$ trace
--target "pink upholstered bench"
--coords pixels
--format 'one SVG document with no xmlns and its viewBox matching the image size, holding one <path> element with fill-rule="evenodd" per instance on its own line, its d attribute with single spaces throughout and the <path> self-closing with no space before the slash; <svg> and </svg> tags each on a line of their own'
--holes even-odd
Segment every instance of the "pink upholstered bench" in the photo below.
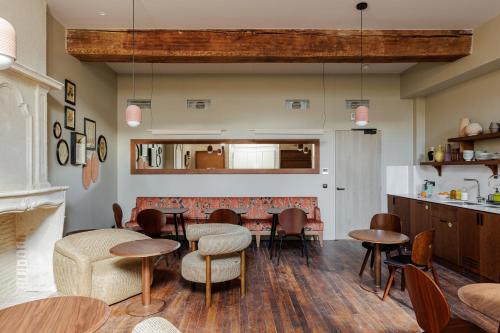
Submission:
<svg viewBox="0 0 500 333">
<path fill-rule="evenodd" d="M 274 207 L 296 207 L 308 210 L 308 222 L 305 228 L 306 235 L 312 236 L 319 241 L 321 246 L 323 246 L 323 222 L 321 221 L 320 210 L 318 206 L 316 197 L 138 197 L 136 200 L 136 206 L 132 211 L 130 225 L 135 225 L 137 214 L 144 209 L 157 208 L 177 208 L 181 207 L 190 209 L 184 216 L 186 224 L 203 223 L 207 220 L 206 210 L 210 208 L 248 208 L 248 213 L 242 216 L 243 225 L 249 229 L 256 238 L 256 242 L 258 247 L 260 246 L 260 240 L 261 236 L 269 236 L 271 228 L 271 215 L 267 213 L 268 209 Z"/>
</svg>

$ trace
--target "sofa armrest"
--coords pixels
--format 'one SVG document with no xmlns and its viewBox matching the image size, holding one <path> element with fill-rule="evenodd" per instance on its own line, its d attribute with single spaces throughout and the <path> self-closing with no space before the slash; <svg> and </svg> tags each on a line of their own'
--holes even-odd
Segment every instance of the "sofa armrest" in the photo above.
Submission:
<svg viewBox="0 0 500 333">
<path fill-rule="evenodd" d="M 73 295 L 90 296 L 91 292 L 91 287 L 92 263 L 91 259 L 80 252 L 70 243 L 62 240 L 57 242 L 56 243 L 53 256 L 54 268 L 54 273 L 58 290 L 66 294 Z"/>
</svg>

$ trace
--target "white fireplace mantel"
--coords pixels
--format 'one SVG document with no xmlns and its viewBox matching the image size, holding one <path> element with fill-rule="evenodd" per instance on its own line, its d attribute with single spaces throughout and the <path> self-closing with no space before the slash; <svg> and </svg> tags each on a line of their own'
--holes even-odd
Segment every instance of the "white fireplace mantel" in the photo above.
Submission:
<svg viewBox="0 0 500 333">
<path fill-rule="evenodd" d="M 16 62 L 10 69 L 0 71 L 0 115 L 3 119 L 0 123 L 0 185 L 0 268 L 0 307 L 47 296 L 56 292 L 53 273 L 52 258 L 55 242 L 62 237 L 65 217 L 65 198 L 68 187 L 62 186 L 51 186 L 48 180 L 47 145 L 47 95 L 50 90 L 63 88 L 63 84 L 48 76 Z"/>
</svg>

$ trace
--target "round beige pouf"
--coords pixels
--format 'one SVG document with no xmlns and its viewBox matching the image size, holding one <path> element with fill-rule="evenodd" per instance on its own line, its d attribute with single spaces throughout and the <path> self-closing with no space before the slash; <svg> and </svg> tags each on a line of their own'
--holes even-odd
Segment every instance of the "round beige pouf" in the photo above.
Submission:
<svg viewBox="0 0 500 333">
<path fill-rule="evenodd" d="M 172 324 L 167 320 L 163 318 L 159 317 L 152 317 L 141 322 L 134 327 L 132 333 L 180 333 L 180 331 Z"/>
<path fill-rule="evenodd" d="M 497 321 L 500 321 L 500 283 L 477 283 L 475 284 L 470 284 L 460 288 L 458 291 L 458 295 L 460 300 L 472 308 Z"/>
<path fill-rule="evenodd" d="M 211 263 L 211 282 L 215 283 L 222 282 L 238 278 L 240 275 L 240 256 L 237 252 L 236 254 L 222 255 L 217 255 Z M 186 255 L 182 260 L 181 273 L 183 278 L 191 282 L 206 283 L 206 274 L 205 257 L 199 254 L 199 251 L 195 251 Z"/>
</svg>

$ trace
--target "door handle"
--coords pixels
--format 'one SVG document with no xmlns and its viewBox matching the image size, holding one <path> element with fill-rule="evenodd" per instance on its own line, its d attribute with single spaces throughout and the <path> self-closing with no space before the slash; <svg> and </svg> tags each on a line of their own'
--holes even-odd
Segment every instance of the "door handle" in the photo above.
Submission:
<svg viewBox="0 0 500 333">
<path fill-rule="evenodd" d="M 343 191 L 346 189 L 343 187 L 336 187 L 336 190 L 339 191 Z"/>
</svg>

